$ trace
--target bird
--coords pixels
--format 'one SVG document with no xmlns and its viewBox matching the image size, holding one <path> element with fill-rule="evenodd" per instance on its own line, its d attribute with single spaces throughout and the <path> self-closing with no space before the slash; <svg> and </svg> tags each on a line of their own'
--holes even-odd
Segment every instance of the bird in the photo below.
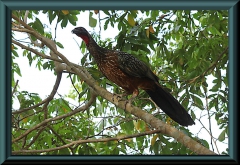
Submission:
<svg viewBox="0 0 240 165">
<path fill-rule="evenodd" d="M 87 30 L 83 27 L 75 27 L 71 32 L 82 39 L 84 41 L 89 52 L 93 57 L 99 69 L 107 79 L 124 89 L 126 94 L 132 94 L 131 99 L 137 97 L 139 93 L 139 89 L 144 90 L 162 111 L 166 113 L 171 119 L 183 126 L 189 126 L 195 124 L 195 123 L 191 117 L 182 105 L 165 89 L 159 84 L 159 79 L 153 72 L 147 64 L 130 54 L 126 52 L 104 48 L 98 45 Z"/>
</svg>

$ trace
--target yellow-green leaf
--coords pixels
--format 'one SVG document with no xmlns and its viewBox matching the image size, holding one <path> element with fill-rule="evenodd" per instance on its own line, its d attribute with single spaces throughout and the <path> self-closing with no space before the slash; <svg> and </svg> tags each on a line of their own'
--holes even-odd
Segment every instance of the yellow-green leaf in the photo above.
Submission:
<svg viewBox="0 0 240 165">
<path fill-rule="evenodd" d="M 180 58 L 179 60 L 179 64 L 182 65 L 183 65 L 183 58 Z"/>
<path fill-rule="evenodd" d="M 89 18 L 89 26 L 92 27 L 96 27 L 97 21 L 96 19 L 92 17 L 93 13 L 91 12 L 90 11 Z"/>
<path fill-rule="evenodd" d="M 128 22 L 130 25 L 131 26 L 135 26 L 135 21 L 131 14 L 128 14 Z"/>
<path fill-rule="evenodd" d="M 155 134 L 151 140 L 151 145 L 152 147 L 155 143 L 157 138 L 158 138 L 158 134 L 156 134 L 156 136 Z"/>
<path fill-rule="evenodd" d="M 145 131 L 150 131 L 150 130 L 149 126 L 145 123 Z"/>
<path fill-rule="evenodd" d="M 149 29 L 146 29 L 146 35 L 149 39 Z"/>
<path fill-rule="evenodd" d="M 218 140 L 221 142 L 225 140 L 225 132 L 227 131 L 223 130 L 220 135 L 219 134 Z"/>
<path fill-rule="evenodd" d="M 133 10 L 133 12 L 138 13 L 138 10 Z"/>
<path fill-rule="evenodd" d="M 172 121 L 170 117 L 167 117 L 166 122 L 167 124 L 171 125 L 171 121 Z"/>
<path fill-rule="evenodd" d="M 155 32 L 152 26 L 149 26 L 149 32 L 154 33 L 155 33 Z"/>
<path fill-rule="evenodd" d="M 67 10 L 61 10 L 64 15 L 70 14 L 69 13 L 69 11 Z"/>
</svg>

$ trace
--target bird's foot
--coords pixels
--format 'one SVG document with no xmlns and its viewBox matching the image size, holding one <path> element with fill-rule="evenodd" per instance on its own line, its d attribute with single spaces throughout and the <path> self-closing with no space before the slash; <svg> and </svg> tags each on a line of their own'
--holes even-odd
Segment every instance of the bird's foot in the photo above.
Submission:
<svg viewBox="0 0 240 165">
<path fill-rule="evenodd" d="M 117 94 L 113 93 L 112 101 L 114 102 L 114 101 L 116 97 L 117 101 L 123 101 L 127 99 L 123 98 L 128 95 L 125 93 L 121 94 Z"/>
<path fill-rule="evenodd" d="M 127 104 L 131 105 L 134 98 L 131 98 L 125 101 L 124 111 L 125 109 L 126 111 Z"/>
<path fill-rule="evenodd" d="M 124 97 L 128 95 L 127 93 L 119 94 L 117 94 L 113 93 L 112 102 L 113 100 L 113 103 L 116 98 L 118 102 L 121 101 L 125 101 L 124 111 L 125 109 L 126 111 L 127 104 L 130 104 L 131 105 L 133 98 L 128 99 Z"/>
</svg>

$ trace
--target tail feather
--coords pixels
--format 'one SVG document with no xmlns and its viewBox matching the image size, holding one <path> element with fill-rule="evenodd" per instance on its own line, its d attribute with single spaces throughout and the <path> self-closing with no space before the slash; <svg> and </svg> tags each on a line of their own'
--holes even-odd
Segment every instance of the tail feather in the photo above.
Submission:
<svg viewBox="0 0 240 165">
<path fill-rule="evenodd" d="M 150 90 L 146 90 L 146 91 L 151 98 L 166 114 L 172 119 L 178 123 L 184 126 L 192 125 L 195 124 L 195 123 L 191 117 L 187 112 L 183 106 L 167 91 L 165 90 L 161 87 L 157 85 L 154 91 Z"/>
</svg>

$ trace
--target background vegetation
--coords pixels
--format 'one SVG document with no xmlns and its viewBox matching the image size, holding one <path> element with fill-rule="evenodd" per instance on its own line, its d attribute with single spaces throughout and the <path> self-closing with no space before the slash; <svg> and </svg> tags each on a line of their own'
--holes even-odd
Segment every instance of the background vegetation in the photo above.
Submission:
<svg viewBox="0 0 240 165">
<path fill-rule="evenodd" d="M 147 154 L 164 155 L 168 154 L 173 155 L 182 154 L 186 155 L 205 154 L 227 154 L 228 150 L 220 152 L 218 148 L 219 142 L 227 143 L 228 133 L 228 18 L 228 11 L 216 11 L 210 10 L 192 11 L 172 10 L 160 11 L 154 10 L 150 11 L 132 10 L 134 11 L 96 10 L 89 11 L 63 10 L 58 11 L 46 10 L 40 11 L 31 10 L 27 11 L 12 11 L 12 105 L 19 103 L 19 108 L 12 108 L 12 151 L 14 155 L 30 154 L 53 155 L 58 154 L 71 155 L 115 155 L 128 154 L 138 155 Z M 79 38 L 79 51 L 75 52 L 61 43 L 56 34 L 60 28 L 65 29 L 69 26 L 78 26 L 82 20 L 78 19 L 84 14 L 88 13 L 89 26 L 92 28 L 87 28 L 99 45 L 106 48 L 120 50 L 130 53 L 148 64 L 154 72 L 160 79 L 160 83 L 173 94 L 187 110 L 197 124 L 188 128 L 183 127 L 173 121 L 160 110 L 148 97 L 143 90 L 133 104 L 124 110 L 124 102 L 114 99 L 113 93 L 122 93 L 121 89 L 103 76 L 98 70 L 94 60 L 88 52 L 84 43 Z M 52 89 L 47 97 L 41 97 L 39 93 L 33 93 L 27 90 L 22 91 L 15 76 L 32 81 L 30 77 L 21 74 L 21 63 L 16 62 L 21 56 L 28 60 L 30 68 L 36 68 L 40 70 L 49 70 L 56 79 L 55 85 L 49 84 Z M 62 74 L 68 74 L 67 78 L 73 85 L 64 87 L 68 94 L 60 95 L 57 91 L 62 81 Z M 82 56 L 81 61 L 72 63 L 61 50 L 65 50 L 76 55 Z M 112 38 L 104 38 L 103 31 L 110 32 L 110 28 L 118 32 L 112 34 Z M 198 136 L 204 129 L 207 133 L 203 139 Z M 27 35 L 25 39 L 20 37 L 19 32 Z M 219 133 L 214 135 L 213 130 L 217 129 Z M 217 123 L 217 127 L 213 127 L 213 123 Z M 48 81 L 43 77 L 43 81 Z"/>
</svg>

